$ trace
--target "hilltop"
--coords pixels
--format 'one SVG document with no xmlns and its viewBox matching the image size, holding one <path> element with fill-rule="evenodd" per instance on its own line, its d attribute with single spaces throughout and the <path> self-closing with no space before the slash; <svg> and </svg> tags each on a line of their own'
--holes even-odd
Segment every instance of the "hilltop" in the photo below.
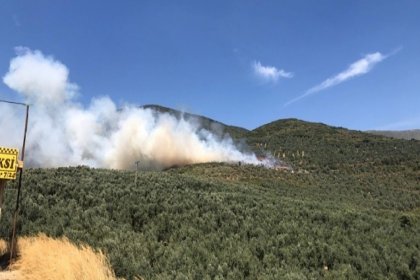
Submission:
<svg viewBox="0 0 420 280">
<path fill-rule="evenodd" d="M 295 173 L 250 165 L 211 163 L 189 165 L 164 171 L 120 171 L 79 167 L 44 169 L 28 169 L 25 174 L 21 217 L 19 227 L 21 234 L 25 236 L 43 232 L 52 237 L 66 236 L 73 242 L 85 243 L 106 253 L 117 276 L 131 279 L 139 274 L 146 279 L 382 279 L 415 279 L 420 273 L 419 256 L 420 240 L 420 141 L 394 139 L 322 124 L 287 119 L 275 121 L 250 131 L 239 128 L 233 138 L 261 156 L 270 154 L 293 165 Z M 10 221 L 16 189 L 11 183 L 6 192 L 6 205 L 2 221 Z M 214 121 L 196 115 L 186 116 L 197 118 L 211 130 Z M 0 225 L 0 236 L 8 236 L 8 222 Z M 229 131 L 230 126 L 217 122 L 218 130 Z M 161 107 L 169 113 L 178 113 Z"/>
<path fill-rule="evenodd" d="M 154 110 L 158 113 L 167 113 L 179 119 L 183 118 L 188 121 L 195 124 L 200 127 L 212 132 L 217 136 L 222 137 L 226 134 L 228 134 L 232 137 L 237 138 L 243 137 L 248 131 L 247 129 L 235 126 L 227 125 L 223 123 L 204 116 L 189 113 L 158 105 L 148 104 L 149 105 L 144 105 L 139 108 L 141 108 Z"/>
</svg>

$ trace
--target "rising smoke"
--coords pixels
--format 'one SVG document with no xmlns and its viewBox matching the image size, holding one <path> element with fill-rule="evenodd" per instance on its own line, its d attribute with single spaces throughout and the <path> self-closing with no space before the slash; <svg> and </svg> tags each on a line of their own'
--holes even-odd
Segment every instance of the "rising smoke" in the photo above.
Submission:
<svg viewBox="0 0 420 280">
<path fill-rule="evenodd" d="M 254 154 L 241 152 L 234 144 L 230 137 L 221 138 L 202 128 L 198 124 L 164 113 L 157 113 L 151 109 L 144 109 L 128 105 L 118 109 L 113 101 L 107 97 L 94 98 L 88 106 L 81 105 L 74 98 L 80 94 L 77 85 L 69 81 L 69 72 L 66 66 L 52 57 L 43 55 L 40 51 L 35 51 L 25 48 L 18 48 L 16 57 L 11 60 L 9 70 L 3 78 L 4 83 L 19 94 L 31 107 L 28 137 L 26 164 L 35 167 L 52 167 L 82 165 L 118 169 L 133 169 L 135 161 L 139 161 L 142 168 L 157 169 L 194 163 L 213 162 L 242 162 L 252 164 L 261 164 Z M 7 139 L 1 138 L 0 145 L 19 147 L 22 135 L 23 112 L 13 106 L 6 104 L 0 104 L 0 127 L 9 133 Z"/>
</svg>

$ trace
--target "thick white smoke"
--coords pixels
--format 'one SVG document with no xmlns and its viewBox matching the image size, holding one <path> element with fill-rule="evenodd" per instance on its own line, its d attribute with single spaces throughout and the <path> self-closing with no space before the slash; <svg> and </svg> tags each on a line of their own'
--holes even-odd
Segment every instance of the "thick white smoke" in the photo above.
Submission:
<svg viewBox="0 0 420 280">
<path fill-rule="evenodd" d="M 26 163 L 32 166 L 49 167 L 81 165 L 119 169 L 133 168 L 135 162 L 139 161 L 141 167 L 158 169 L 194 163 L 211 162 L 241 162 L 253 164 L 261 164 L 254 154 L 240 152 L 230 138 L 221 139 L 198 125 L 165 113 L 157 113 L 151 109 L 143 109 L 128 105 L 118 111 L 112 100 L 107 97 L 96 98 L 92 100 L 89 106 L 85 107 L 75 101 L 74 97 L 78 94 L 78 86 L 69 81 L 69 71 L 65 65 L 51 57 L 44 56 L 40 51 L 32 51 L 26 48 L 18 48 L 16 57 L 11 60 L 9 70 L 3 78 L 4 83 L 23 97 L 25 101 L 31 104 Z M 7 104 L 0 104 L 0 126 L 3 131 L 8 131 L 9 137 L 0 139 L 0 145 L 19 147 L 23 130 L 23 112 L 14 106 Z"/>
</svg>

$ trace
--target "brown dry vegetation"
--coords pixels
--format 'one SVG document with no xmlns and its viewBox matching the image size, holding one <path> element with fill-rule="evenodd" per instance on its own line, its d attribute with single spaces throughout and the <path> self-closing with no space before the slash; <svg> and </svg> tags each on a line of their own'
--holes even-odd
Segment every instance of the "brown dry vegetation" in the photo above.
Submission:
<svg viewBox="0 0 420 280">
<path fill-rule="evenodd" d="M 53 239 L 42 234 L 35 237 L 27 237 L 19 239 L 18 243 L 19 247 L 19 259 L 9 267 L 10 271 L 0 272 L 0 279 L 20 279 L 24 280 L 29 279 L 36 280 L 61 279 L 65 280 L 84 279 L 102 279 L 100 280 L 117 279 L 109 264 L 107 257 L 101 252 L 96 252 L 87 245 L 77 246 L 71 243 L 67 238 Z M 4 252 L 6 245 L 4 241 L 0 241 L 0 251 Z"/>
</svg>

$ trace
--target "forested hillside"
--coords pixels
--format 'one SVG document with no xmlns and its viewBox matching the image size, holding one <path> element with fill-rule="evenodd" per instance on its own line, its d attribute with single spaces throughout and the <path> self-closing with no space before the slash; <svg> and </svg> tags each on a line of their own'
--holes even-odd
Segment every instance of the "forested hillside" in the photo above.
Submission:
<svg viewBox="0 0 420 280">
<path fill-rule="evenodd" d="M 420 163 L 420 141 L 413 140 L 409 141 L 396 139 L 340 128 L 331 127 L 324 124 L 306 122 L 294 119 L 287 119 L 273 122 L 258 128 L 247 134 L 247 143 L 260 153 L 270 153 L 289 161 L 297 167 L 316 172 L 324 171 L 349 172 L 376 172 L 380 173 L 387 172 L 406 172 L 410 173 L 418 170 Z"/>
<path fill-rule="evenodd" d="M 55 237 L 64 235 L 76 242 L 85 242 L 106 252 L 117 275 L 131 279 L 137 275 L 150 279 L 419 279 L 420 269 L 420 142 L 394 139 L 290 119 L 274 122 L 249 132 L 244 131 L 234 139 L 248 143 L 249 147 L 262 156 L 270 154 L 292 164 L 294 172 L 269 169 L 260 166 L 220 163 L 199 164 L 161 171 L 140 171 L 135 184 L 136 171 L 117 171 L 80 167 L 49 169 L 30 169 L 25 172 L 21 217 L 19 221 L 20 235 L 31 235 L 42 232 Z M 15 184 L 9 184 L 6 193 L 6 206 L 0 229 L 2 237 L 7 236 L 16 190 Z"/>
</svg>

